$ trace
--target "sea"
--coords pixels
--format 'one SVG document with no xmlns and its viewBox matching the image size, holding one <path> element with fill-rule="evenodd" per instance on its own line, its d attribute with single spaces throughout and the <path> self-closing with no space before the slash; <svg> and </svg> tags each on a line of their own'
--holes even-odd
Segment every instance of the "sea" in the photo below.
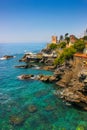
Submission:
<svg viewBox="0 0 87 130">
<path fill-rule="evenodd" d="M 15 66 L 20 65 L 26 63 L 20 63 L 19 61 L 23 56 L 25 52 L 31 52 L 36 53 L 42 51 L 40 50 L 46 47 L 46 43 L 0 43 L 0 58 L 4 56 L 5 55 L 11 55 L 15 56 L 14 58 L 7 60 L 0 60 L 0 130 L 87 130 L 87 112 L 79 109 L 67 103 L 61 99 L 56 95 L 56 90 L 57 92 L 59 91 L 58 86 L 55 86 L 55 84 L 49 83 L 44 83 L 40 81 L 36 80 L 20 80 L 19 81 L 18 76 L 24 74 L 31 74 L 38 75 L 40 74 L 51 75 L 54 73 L 50 71 L 41 70 L 36 68 L 22 69 L 24 68 L 15 68 Z M 30 108 L 33 109 L 32 106 L 37 109 L 34 111 L 30 110 Z"/>
</svg>

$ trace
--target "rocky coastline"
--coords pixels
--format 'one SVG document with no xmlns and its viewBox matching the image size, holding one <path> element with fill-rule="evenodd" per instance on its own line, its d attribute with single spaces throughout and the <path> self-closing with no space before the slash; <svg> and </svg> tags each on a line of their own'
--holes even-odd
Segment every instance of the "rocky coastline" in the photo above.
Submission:
<svg viewBox="0 0 87 130">
<path fill-rule="evenodd" d="M 25 62 L 26 64 L 27 65 L 14 66 L 17 68 L 26 68 L 26 69 L 34 67 L 38 67 L 38 69 L 47 70 L 53 71 L 53 75 L 30 75 L 32 74 L 26 75 L 24 74 L 17 77 L 22 80 L 40 80 L 42 82 L 50 83 L 54 83 L 56 87 L 56 93 L 58 90 L 58 94 L 55 95 L 61 98 L 67 102 L 71 103 L 73 105 L 81 108 L 82 109 L 87 111 L 87 77 L 87 66 L 81 60 L 77 60 L 77 63 L 74 58 L 72 60 L 66 61 L 63 64 L 55 66 L 54 63 L 55 58 L 57 57 L 51 54 L 54 53 L 47 48 L 45 49 L 44 49 L 39 53 L 33 55 L 33 53 L 31 54 L 26 54 L 18 61 L 21 62 Z M 59 92 L 59 86 L 60 87 L 60 91 Z"/>
</svg>

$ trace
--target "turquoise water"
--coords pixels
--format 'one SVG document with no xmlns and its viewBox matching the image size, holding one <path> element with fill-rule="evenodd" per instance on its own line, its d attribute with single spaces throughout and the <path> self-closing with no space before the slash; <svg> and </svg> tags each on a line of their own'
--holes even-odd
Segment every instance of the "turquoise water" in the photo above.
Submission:
<svg viewBox="0 0 87 130">
<path fill-rule="evenodd" d="M 33 80 L 26 81 L 18 80 L 17 77 L 18 76 L 22 74 L 33 74 L 37 75 L 40 74 L 44 74 L 48 75 L 53 73 L 49 71 L 48 71 L 32 69 L 18 69 L 13 66 L 17 65 L 22 64 L 17 61 L 23 56 L 24 50 L 26 50 L 36 52 L 37 52 L 46 45 L 44 44 L 25 44 L 21 43 L 23 44 L 0 44 L 0 57 L 6 54 L 12 54 L 16 56 L 14 59 L 6 60 L 0 60 L 0 130 L 87 130 L 87 112 L 83 111 L 77 109 L 72 106 L 66 106 L 66 103 L 54 95 L 54 88 L 55 88 L 54 84 L 48 84 Z M 15 117 L 14 116 L 24 120 L 18 125 L 15 125 L 11 123 L 11 117 Z M 37 109 L 37 111 L 31 113 L 28 108 L 32 105 L 34 105 Z"/>
</svg>

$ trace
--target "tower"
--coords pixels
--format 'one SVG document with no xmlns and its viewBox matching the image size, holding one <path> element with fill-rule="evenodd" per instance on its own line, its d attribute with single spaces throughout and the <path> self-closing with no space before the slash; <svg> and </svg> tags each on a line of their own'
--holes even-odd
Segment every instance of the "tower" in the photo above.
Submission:
<svg viewBox="0 0 87 130">
<path fill-rule="evenodd" d="M 57 41 L 57 36 L 52 36 L 52 43 L 55 43 L 56 45 Z"/>
</svg>

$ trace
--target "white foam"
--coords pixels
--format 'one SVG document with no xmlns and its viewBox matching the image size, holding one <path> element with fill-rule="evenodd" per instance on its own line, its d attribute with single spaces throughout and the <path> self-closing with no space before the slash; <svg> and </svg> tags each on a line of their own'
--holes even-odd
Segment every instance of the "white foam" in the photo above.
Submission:
<svg viewBox="0 0 87 130">
<path fill-rule="evenodd" d="M 22 80 L 22 74 L 21 76 L 17 76 L 18 79 Z"/>
<path fill-rule="evenodd" d="M 5 59 L 7 58 L 4 57 L 0 58 L 0 60 L 7 60 Z"/>
</svg>

